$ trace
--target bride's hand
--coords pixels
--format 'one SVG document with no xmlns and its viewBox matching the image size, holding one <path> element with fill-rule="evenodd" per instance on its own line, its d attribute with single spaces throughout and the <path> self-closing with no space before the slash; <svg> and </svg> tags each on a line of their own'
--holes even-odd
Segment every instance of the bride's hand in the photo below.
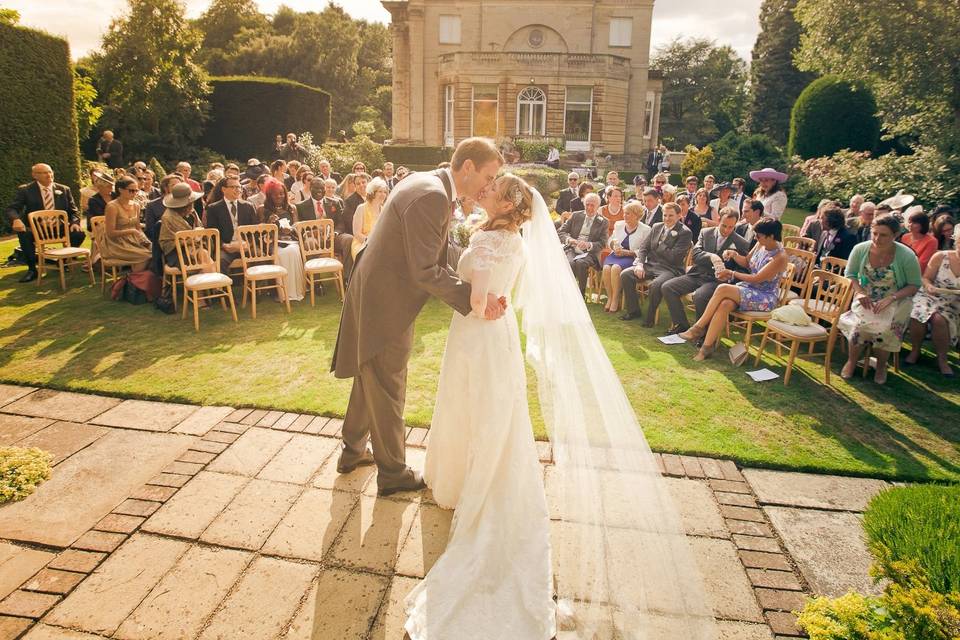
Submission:
<svg viewBox="0 0 960 640">
<path fill-rule="evenodd" d="M 501 299 L 493 294 L 487 294 L 487 302 L 484 317 L 488 320 L 496 320 L 503 316 L 505 311 L 506 303 L 504 299 L 501 303 Z"/>
</svg>

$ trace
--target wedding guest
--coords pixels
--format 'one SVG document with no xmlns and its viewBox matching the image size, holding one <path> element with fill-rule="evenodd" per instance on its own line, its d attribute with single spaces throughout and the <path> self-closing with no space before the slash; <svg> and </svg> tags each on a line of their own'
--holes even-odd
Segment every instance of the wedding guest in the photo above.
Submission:
<svg viewBox="0 0 960 640">
<path fill-rule="evenodd" d="M 297 160 L 291 160 L 287 162 L 286 168 L 286 172 L 282 180 L 289 196 L 290 190 L 294 184 L 299 171 L 301 167 L 301 163 Z"/>
<path fill-rule="evenodd" d="M 154 200 L 161 197 L 161 190 L 155 184 L 155 173 L 147 167 L 138 178 L 140 190 L 147 202 Z"/>
<path fill-rule="evenodd" d="M 225 176 L 231 176 L 235 177 L 240 178 L 241 176 L 240 170 L 238 165 L 234 163 L 230 163 L 226 165 L 223 171 Z"/>
<path fill-rule="evenodd" d="M 840 204 L 829 199 L 822 199 L 819 203 L 815 212 L 805 217 L 800 230 L 800 237 L 811 239 L 817 244 L 823 231 L 822 219 L 823 217 L 823 212 L 829 208 L 839 208 Z"/>
<path fill-rule="evenodd" d="M 745 185 L 745 179 L 736 176 L 731 182 L 732 188 L 732 192 L 730 197 L 731 201 L 735 203 L 738 213 L 742 214 L 745 204 L 748 199 L 744 191 Z"/>
<path fill-rule="evenodd" d="M 621 271 L 632 266 L 645 242 L 651 228 L 639 220 L 643 214 L 643 206 L 634 200 L 623 207 L 623 220 L 615 222 L 608 244 L 611 253 L 605 258 L 601 275 L 602 289 L 607 291 L 608 299 L 605 308 L 605 312 L 616 313 L 619 309 L 620 297 Z"/>
<path fill-rule="evenodd" d="M 287 163 L 283 160 L 275 160 L 271 163 L 270 170 L 270 176 L 281 182 L 285 182 L 287 175 Z"/>
<path fill-rule="evenodd" d="M 879 384 L 886 383 L 888 355 L 901 351 L 903 335 L 907 327 L 913 305 L 912 298 L 922 284 L 919 262 L 911 249 L 894 240 L 901 224 L 892 214 L 875 218 L 870 241 L 856 245 L 850 255 L 845 273 L 852 281 L 854 293 L 851 308 L 840 317 L 838 327 L 849 342 L 848 359 L 841 372 L 843 379 L 849 379 L 854 375 L 864 344 L 871 341 L 877 362 L 874 380 Z"/>
<path fill-rule="evenodd" d="M 691 232 L 691 238 L 699 238 L 702 227 L 702 223 L 700 217 L 693 212 L 690 206 L 690 199 L 686 193 L 683 193 L 676 198 L 676 203 L 680 208 L 680 220 Z"/>
<path fill-rule="evenodd" d="M 787 179 L 787 175 L 770 168 L 750 172 L 750 178 L 759 185 L 752 199 L 761 201 L 764 206 L 764 215 L 777 220 L 781 218 L 787 207 L 788 199 L 782 185 Z"/>
<path fill-rule="evenodd" d="M 921 272 L 925 272 L 930 259 L 938 249 L 938 239 L 930 233 L 930 218 L 921 210 L 910 215 L 908 219 L 908 231 L 900 238 L 900 242 L 912 249 L 917 256 L 920 264 Z"/>
<path fill-rule="evenodd" d="M 599 214 L 600 198 L 596 193 L 588 193 L 584 199 L 585 210 L 574 212 L 559 229 L 559 236 L 572 270 L 578 282 L 581 294 L 585 294 L 589 268 L 600 269 L 599 257 L 608 239 L 608 225 L 606 219 Z"/>
<path fill-rule="evenodd" d="M 949 213 L 944 213 L 936 216 L 932 225 L 932 233 L 938 244 L 938 248 L 940 251 L 953 249 L 955 244 L 954 237 L 955 222 L 953 217 Z"/>
<path fill-rule="evenodd" d="M 326 159 L 321 159 L 318 163 L 318 175 L 324 180 L 333 179 L 338 184 L 344 179 L 339 173 L 332 171 L 330 162 Z"/>
<path fill-rule="evenodd" d="M 665 189 L 668 184 L 668 179 L 666 174 L 662 173 L 657 173 L 653 178 L 652 183 L 652 188 L 656 189 L 663 199 Z"/>
<path fill-rule="evenodd" d="M 207 228 L 215 228 L 219 231 L 221 246 L 220 256 L 221 260 L 220 269 L 222 273 L 229 273 L 229 264 L 240 257 L 240 239 L 236 232 L 237 226 L 258 224 L 261 220 L 254 205 L 241 199 L 239 180 L 231 177 L 223 179 L 220 189 L 223 195 L 221 199 L 211 204 L 207 210 Z M 177 190 L 175 184 L 171 189 L 172 196 L 178 198 L 177 203 L 182 197 L 182 190 Z"/>
<path fill-rule="evenodd" d="M 246 168 L 241 176 L 241 180 L 246 179 L 254 182 L 263 175 L 269 174 L 269 169 L 255 157 L 248 159 Z"/>
<path fill-rule="evenodd" d="M 180 231 L 188 231 L 200 226 L 200 222 L 196 216 L 192 200 L 199 195 L 185 188 L 180 191 L 183 197 L 178 198 L 173 194 L 168 194 L 162 199 L 169 204 L 181 206 L 167 206 L 160 220 L 158 238 L 163 264 L 170 267 L 179 268 L 181 265 L 176 247 L 176 233 Z M 196 260 L 201 265 L 201 272 L 210 273 L 216 271 L 217 267 L 208 251 L 201 249 L 196 256 Z"/>
<path fill-rule="evenodd" d="M 857 243 L 856 236 L 847 229 L 845 216 L 842 209 L 837 206 L 827 206 L 821 213 L 820 220 L 821 232 L 815 248 L 816 262 L 818 266 L 823 258 L 830 257 L 846 260 Z"/>
<path fill-rule="evenodd" d="M 608 221 L 608 235 L 611 234 L 616 223 L 624 219 L 623 205 L 623 191 L 620 187 L 609 186 L 606 190 L 607 204 L 602 206 L 600 210 L 601 215 Z"/>
<path fill-rule="evenodd" d="M 852 219 L 859 217 L 861 209 L 865 202 L 864 195 L 856 194 L 851 197 L 849 203 L 849 207 L 846 211 L 845 214 L 847 218 Z"/>
<path fill-rule="evenodd" d="M 674 202 L 676 194 L 676 187 L 668 183 L 663 185 L 662 192 L 662 203 L 667 204 L 665 203 Z"/>
<path fill-rule="evenodd" d="M 736 228 L 736 232 L 745 239 L 746 239 L 751 250 L 756 245 L 756 226 L 763 218 L 763 204 L 759 201 L 751 201 L 750 205 L 744 209 L 742 222 Z"/>
<path fill-rule="evenodd" d="M 698 177 L 694 175 L 689 175 L 685 181 L 686 191 L 681 195 L 686 195 L 689 203 L 695 202 L 699 182 Z"/>
<path fill-rule="evenodd" d="M 388 191 L 392 191 L 397 182 L 394 163 L 387 161 L 382 165 L 382 177 L 387 185 Z"/>
<path fill-rule="evenodd" d="M 941 374 L 947 377 L 953 377 L 954 373 L 948 362 L 949 349 L 957 347 L 958 341 L 958 328 L 960 328 L 960 242 L 956 242 L 960 237 L 960 227 L 956 227 L 954 234 L 955 248 L 938 252 L 932 257 L 922 279 L 923 286 L 913 299 L 910 330 L 912 350 L 905 360 L 905 364 L 914 364 L 918 362 L 921 352 L 922 343 L 929 329 L 937 355 L 938 365 Z"/>
<path fill-rule="evenodd" d="M 649 280 L 648 289 L 648 307 L 643 327 L 654 327 L 657 308 L 661 300 L 661 287 L 669 280 L 684 273 L 685 267 L 685 259 L 692 245 L 690 231 L 679 219 L 680 207 L 675 203 L 669 203 L 663 206 L 663 220 L 653 225 L 632 266 L 623 270 L 621 274 L 621 285 L 624 293 L 626 313 L 621 316 L 621 320 L 631 320 L 640 316 L 640 306 L 637 285 L 644 280 Z"/>
<path fill-rule="evenodd" d="M 606 180 L 604 188 L 598 192 L 601 199 L 601 206 L 606 205 L 606 188 L 612 186 L 620 186 L 619 173 L 616 171 L 609 171 L 606 175 Z"/>
<path fill-rule="evenodd" d="M 703 188 L 705 189 L 708 194 L 712 193 L 716 185 L 716 181 L 713 175 L 709 174 L 705 176 Z"/>
<path fill-rule="evenodd" d="M 246 201 L 256 209 L 263 205 L 265 199 L 265 195 L 263 191 L 264 186 L 267 180 L 272 178 L 270 175 L 265 173 L 259 176 L 253 183 L 254 186 L 253 193 L 246 198 Z"/>
<path fill-rule="evenodd" d="M 324 189 L 323 204 L 326 219 L 334 221 L 335 240 L 335 254 L 340 260 L 344 267 L 343 274 L 344 282 L 348 281 L 353 268 L 352 246 L 353 242 L 352 227 L 352 219 L 348 226 L 344 216 L 344 203 L 336 194 L 338 183 L 332 179 L 328 179 L 323 182 Z"/>
<path fill-rule="evenodd" d="M 163 201 L 165 196 L 170 193 L 172 185 L 182 182 L 182 178 L 177 174 L 170 174 L 161 178 L 160 185 L 161 196 L 147 203 L 143 210 L 144 230 L 145 234 L 152 244 L 151 270 L 158 275 L 162 274 L 163 256 L 159 242 L 160 226 L 162 217 L 167 208 Z"/>
<path fill-rule="evenodd" d="M 706 188 L 701 188 L 696 193 L 693 202 L 692 210 L 700 219 L 701 223 L 701 227 L 714 227 L 718 225 L 715 219 L 715 212 L 709 201 L 709 193 Z"/>
<path fill-rule="evenodd" d="M 779 303 L 779 283 L 788 262 L 786 254 L 781 244 L 782 226 L 778 219 L 764 218 L 755 226 L 757 245 L 745 257 L 733 249 L 726 249 L 721 256 L 724 261 L 732 260 L 741 267 L 749 267 L 749 273 L 729 269 L 725 269 L 716 274 L 717 280 L 725 283 L 718 286 L 709 301 L 702 315 L 688 331 L 678 334 L 687 341 L 696 341 L 703 337 L 703 343 L 693 360 L 702 361 L 711 357 L 727 324 L 729 313 L 735 310 L 746 311 L 772 311 Z"/>
<path fill-rule="evenodd" d="M 314 179 L 310 184 L 309 196 L 300 202 L 296 203 L 295 206 L 298 221 L 302 221 L 323 219 L 326 214 L 323 204 L 323 197 L 325 192 L 324 183 L 318 179 Z"/>
<path fill-rule="evenodd" d="M 353 195 L 357 191 L 356 186 L 356 182 L 357 174 L 349 173 L 344 178 L 338 186 L 338 196 L 345 201 Z"/>
<path fill-rule="evenodd" d="M 114 137 L 114 133 L 109 130 L 105 130 L 102 134 L 101 138 L 98 142 L 97 151 L 97 155 L 100 162 L 106 164 L 108 168 L 113 169 L 124 167 L 123 150 L 123 146 L 121 142 Z"/>
<path fill-rule="evenodd" d="M 293 224 L 297 222 L 297 211 L 289 201 L 289 194 L 284 183 L 270 179 L 265 186 L 265 203 L 257 213 L 257 218 L 264 223 L 277 225 L 280 240 L 294 240 Z M 287 273 L 284 279 L 286 294 L 289 300 L 296 301 L 303 299 L 305 278 L 303 264 L 298 244 L 294 243 L 280 243 L 277 249 L 277 263 L 284 267 Z M 283 302 L 282 297 L 278 292 L 275 297 L 278 302 Z"/>
<path fill-rule="evenodd" d="M 182 177 L 183 181 L 189 185 L 193 191 L 203 193 L 203 188 L 201 184 L 195 180 L 191 179 L 192 167 L 189 162 L 181 161 L 176 166 L 175 172 L 179 174 Z"/>
<path fill-rule="evenodd" d="M 295 160 L 299 162 L 304 160 L 307 155 L 307 150 L 297 140 L 297 135 L 291 132 L 286 135 L 286 143 L 279 149 L 279 157 L 288 162 Z"/>
<path fill-rule="evenodd" d="M 354 176 L 353 184 L 354 190 L 349 197 L 344 197 L 344 216 L 350 223 L 350 229 L 355 229 L 354 219 L 356 210 L 366 201 L 366 196 L 367 186 L 370 181 L 370 176 L 364 173 L 358 173 L 356 174 L 349 174 Z"/>
<path fill-rule="evenodd" d="M 858 243 L 870 240 L 871 229 L 876 213 L 876 204 L 868 201 L 861 204 L 857 218 L 849 218 L 847 223 L 848 227 L 854 235 Z"/>
<path fill-rule="evenodd" d="M 571 211 L 571 204 L 575 199 L 579 197 L 578 188 L 580 180 L 579 174 L 575 172 L 570 172 L 567 177 L 568 188 L 562 189 L 558 197 L 555 209 L 558 214 L 563 214 Z"/>
<path fill-rule="evenodd" d="M 87 202 L 97 191 L 95 186 L 96 176 L 101 174 L 100 170 L 95 166 L 91 166 L 88 171 L 89 184 L 81 188 L 79 192 L 80 197 L 79 208 L 80 212 L 83 213 L 87 211 Z"/>
<path fill-rule="evenodd" d="M 132 271 L 143 271 L 149 267 L 152 256 L 152 244 L 142 230 L 140 224 L 141 208 L 136 199 L 139 189 L 137 181 L 130 177 L 123 177 L 116 182 L 117 198 L 111 201 L 105 208 L 105 219 L 103 243 L 100 249 L 101 256 L 114 262 L 130 267 Z"/>
<path fill-rule="evenodd" d="M 92 185 L 95 190 L 93 195 L 87 200 L 86 207 L 82 210 L 86 220 L 87 231 L 92 233 L 92 221 L 94 217 L 103 216 L 105 211 L 106 205 L 115 197 L 114 190 L 114 180 L 107 174 L 96 170 L 91 173 Z"/>
<path fill-rule="evenodd" d="M 352 173 L 357 174 L 367 174 L 367 171 L 365 163 L 361 161 L 356 161 L 352 166 Z"/>
<path fill-rule="evenodd" d="M 652 228 L 654 225 L 663 221 L 663 207 L 660 201 L 660 194 L 653 188 L 648 188 L 643 192 L 644 212 L 643 222 Z"/>
<path fill-rule="evenodd" d="M 372 232 L 379 218 L 384 203 L 389 192 L 382 178 L 375 178 L 368 183 L 365 188 L 366 192 L 365 202 L 355 209 L 353 217 L 353 235 L 352 256 L 356 261 L 356 256 L 365 243 Z"/>
<path fill-rule="evenodd" d="M 572 200 L 570 204 L 570 208 L 567 214 L 585 210 L 584 200 L 587 194 L 595 191 L 595 188 L 593 184 L 589 182 L 582 182 L 577 188 L 577 197 Z M 564 214 L 560 214 L 563 221 L 569 218 L 569 214 L 564 217 Z"/>
<path fill-rule="evenodd" d="M 728 182 L 723 182 L 716 186 L 710 195 L 712 199 L 709 204 L 710 208 L 717 213 L 719 219 L 719 212 L 726 208 L 733 208 L 739 212 L 739 207 L 736 202 L 732 199 L 732 185 Z"/>
<path fill-rule="evenodd" d="M 298 203 L 308 198 L 310 193 L 310 185 L 316 175 L 307 168 L 305 169 L 301 168 L 298 177 L 291 190 L 291 198 L 293 203 Z"/>
<path fill-rule="evenodd" d="M 405 166 L 401 166 L 396 169 L 397 181 L 401 181 L 410 174 L 410 170 Z"/>
</svg>

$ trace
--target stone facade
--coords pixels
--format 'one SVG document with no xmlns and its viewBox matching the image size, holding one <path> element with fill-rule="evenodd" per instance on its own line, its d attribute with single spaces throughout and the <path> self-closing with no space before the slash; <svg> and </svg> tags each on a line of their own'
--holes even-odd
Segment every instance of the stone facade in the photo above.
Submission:
<svg viewBox="0 0 960 640">
<path fill-rule="evenodd" d="M 657 143 L 662 79 L 648 67 L 653 0 L 383 0 L 382 4 L 391 12 L 394 43 L 393 70 L 393 140 L 398 143 L 450 146 L 471 135 L 498 137 L 564 137 L 567 149 L 611 154 L 644 154 Z"/>
</svg>

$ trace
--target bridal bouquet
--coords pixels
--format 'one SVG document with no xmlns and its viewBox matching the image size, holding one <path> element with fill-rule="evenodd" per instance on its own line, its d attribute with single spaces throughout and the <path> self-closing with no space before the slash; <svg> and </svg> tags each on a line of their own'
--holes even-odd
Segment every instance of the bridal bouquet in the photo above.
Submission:
<svg viewBox="0 0 960 640">
<path fill-rule="evenodd" d="M 470 238 L 475 231 L 480 227 L 484 220 L 485 216 L 478 214 L 472 214 L 465 219 L 455 222 L 450 232 L 452 241 L 458 246 L 465 249 L 469 246 Z"/>
</svg>

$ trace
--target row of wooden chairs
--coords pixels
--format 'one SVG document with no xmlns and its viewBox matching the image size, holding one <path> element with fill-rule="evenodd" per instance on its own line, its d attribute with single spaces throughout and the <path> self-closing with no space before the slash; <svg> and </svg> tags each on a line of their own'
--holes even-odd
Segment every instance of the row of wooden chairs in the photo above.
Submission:
<svg viewBox="0 0 960 640">
<path fill-rule="evenodd" d="M 65 270 L 70 264 L 85 266 L 93 285 L 95 284 L 90 249 L 70 246 L 68 217 L 65 211 L 53 210 L 42 210 L 28 213 L 28 221 L 36 248 L 38 273 L 37 283 L 38 287 L 46 274 L 46 270 L 50 263 L 55 263 L 58 270 L 61 290 L 66 290 Z"/>
</svg>

